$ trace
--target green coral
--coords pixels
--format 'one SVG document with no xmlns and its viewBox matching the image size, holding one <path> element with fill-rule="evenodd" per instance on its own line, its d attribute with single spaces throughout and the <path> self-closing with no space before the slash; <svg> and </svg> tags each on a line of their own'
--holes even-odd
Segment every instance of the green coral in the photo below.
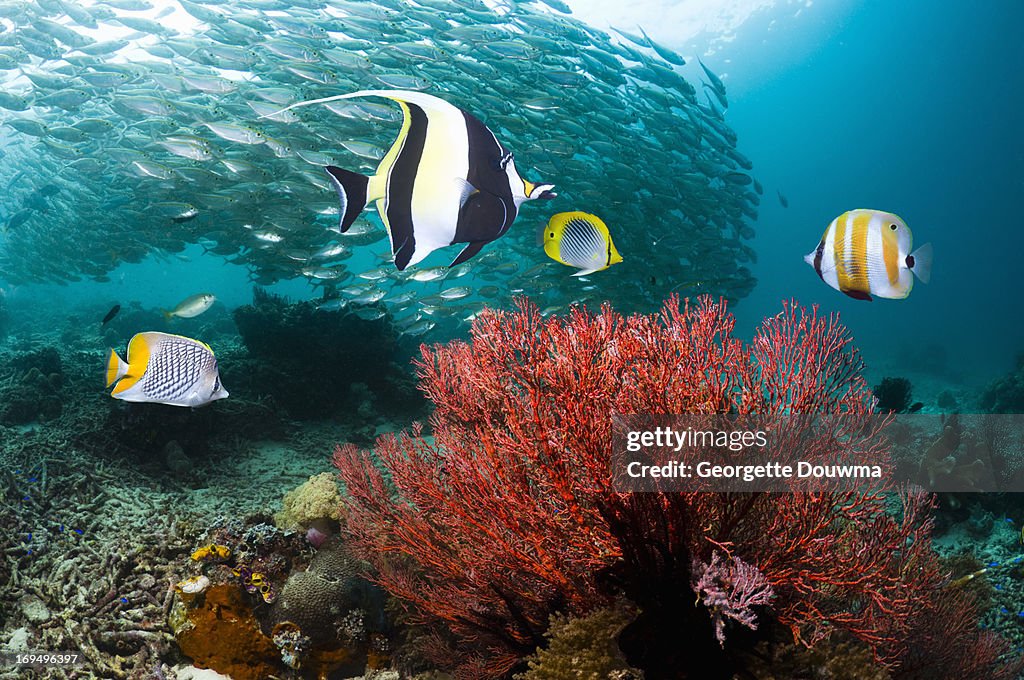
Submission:
<svg viewBox="0 0 1024 680">
<path fill-rule="evenodd" d="M 283 530 L 304 530 L 317 520 L 329 520 L 338 521 L 340 515 L 341 497 L 339 487 L 333 473 L 325 472 L 310 477 L 306 482 L 286 494 L 282 503 L 282 510 L 274 515 L 275 524 Z"/>
<path fill-rule="evenodd" d="M 538 649 L 534 655 L 528 659 L 529 670 L 514 677 L 519 680 L 642 680 L 643 672 L 629 667 L 617 643 L 618 634 L 634 618 L 635 613 L 623 607 L 611 607 L 598 610 L 584 617 L 574 618 L 559 615 L 552 618 L 547 635 L 549 642 L 547 649 Z"/>
</svg>

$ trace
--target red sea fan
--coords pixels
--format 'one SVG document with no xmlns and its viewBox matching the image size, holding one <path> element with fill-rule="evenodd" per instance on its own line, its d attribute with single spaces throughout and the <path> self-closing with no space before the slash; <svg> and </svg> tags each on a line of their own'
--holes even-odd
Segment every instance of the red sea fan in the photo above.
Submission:
<svg viewBox="0 0 1024 680">
<path fill-rule="evenodd" d="M 375 579 L 406 604 L 414 621 L 434 627 L 435 659 L 471 678 L 502 676 L 541 643 L 551 613 L 581 614 L 623 595 L 641 608 L 641 615 L 619 638 L 629 660 L 653 677 L 730 678 L 742 662 L 736 652 L 752 633 L 718 622 L 694 592 L 693 564 L 714 564 L 716 550 L 755 571 L 774 597 L 752 600 L 743 612 L 746 628 L 753 628 L 759 612 L 789 626 L 798 641 L 812 646 L 842 628 L 872 647 L 880 663 L 898 669 L 944 577 L 929 543 L 931 499 L 921 494 L 902 494 L 902 511 L 890 514 L 884 495 L 853 492 L 782 494 L 754 493 L 618 493 L 611 484 L 611 414 L 754 414 L 781 419 L 793 414 L 840 414 L 853 432 L 868 425 L 872 399 L 847 332 L 837 321 L 787 305 L 782 313 L 765 321 L 748 346 L 732 336 L 734 322 L 722 303 L 705 298 L 683 307 L 672 298 L 657 315 L 621 316 L 605 305 L 597 316 L 576 308 L 565 318 L 544 319 L 525 299 L 512 311 L 487 310 L 474 322 L 470 341 L 424 348 L 417 364 L 423 392 L 434 402 L 430 439 L 419 431 L 381 437 L 371 453 L 349 445 L 339 447 L 334 458 L 348 493 L 343 524 L 356 550 L 376 568 Z M 977 646 L 968 628 L 956 639 L 930 639 L 936 649 Z M 803 458 L 828 457 L 834 439 L 826 437 L 800 454 Z M 884 452 L 866 436 L 858 454 L 884 463 Z M 994 656 L 985 651 L 981 666 L 993 667 Z M 439 641 L 455 638 L 458 650 Z"/>
</svg>

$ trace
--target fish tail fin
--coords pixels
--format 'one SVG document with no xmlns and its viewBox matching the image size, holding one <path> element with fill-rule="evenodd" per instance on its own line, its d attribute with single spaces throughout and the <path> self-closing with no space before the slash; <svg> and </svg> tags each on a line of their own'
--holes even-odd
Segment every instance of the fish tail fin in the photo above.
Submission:
<svg viewBox="0 0 1024 680">
<path fill-rule="evenodd" d="M 106 370 L 106 386 L 109 387 L 127 374 L 128 370 L 128 364 L 121 359 L 114 349 L 110 349 L 110 353 L 108 358 Z"/>
<path fill-rule="evenodd" d="M 613 243 L 609 243 L 609 258 L 608 265 L 615 264 L 623 262 L 623 259 L 621 255 L 617 250 Z M 610 236 L 609 239 L 610 242 Z"/>
<path fill-rule="evenodd" d="M 337 192 L 340 203 L 340 232 L 345 233 L 366 206 L 370 178 L 364 175 L 332 166 L 326 166 L 325 168 Z"/>
<path fill-rule="evenodd" d="M 160 309 L 160 311 L 164 317 L 167 322 L 173 321 L 174 317 L 174 313 L 165 309 Z"/>
<path fill-rule="evenodd" d="M 924 283 L 929 283 L 931 274 L 933 248 L 931 243 L 926 243 L 909 255 L 907 259 L 907 264 L 915 276 Z"/>
</svg>

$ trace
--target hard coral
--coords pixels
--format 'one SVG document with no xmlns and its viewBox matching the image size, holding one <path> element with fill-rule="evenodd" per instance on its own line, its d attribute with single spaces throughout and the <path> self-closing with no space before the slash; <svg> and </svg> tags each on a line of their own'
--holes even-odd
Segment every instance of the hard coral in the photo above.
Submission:
<svg viewBox="0 0 1024 680">
<path fill-rule="evenodd" d="M 330 520 L 336 522 L 339 518 L 341 503 L 340 491 L 335 474 L 326 472 L 312 476 L 305 482 L 285 495 L 282 504 L 282 510 L 274 515 L 276 526 L 288 530 L 305 530 L 319 520 Z"/>
<path fill-rule="evenodd" d="M 0 379 L 7 378 L 8 386 L 0 390 L 0 425 L 21 425 L 36 421 L 43 422 L 59 418 L 63 410 L 62 391 L 64 380 L 61 358 L 57 350 L 50 346 L 40 350 L 17 354 L 6 363 L 10 373 L 6 376 L 0 375 Z"/>
<path fill-rule="evenodd" d="M 327 542 L 306 564 L 307 544 L 296 534 L 279 530 L 255 517 L 245 521 L 233 520 L 207 531 L 189 562 L 190 569 L 204 572 L 179 582 L 169 622 L 183 652 L 200 665 L 241 680 L 249 678 L 288 677 L 288 669 L 297 669 L 301 677 L 325 678 L 337 669 L 361 673 L 367 662 L 370 636 L 383 628 L 380 592 L 359 577 L 365 566 L 350 556 L 337 538 Z"/>
<path fill-rule="evenodd" d="M 366 642 L 370 632 L 381 629 L 380 614 L 383 600 L 375 589 L 360 578 L 365 566 L 353 557 L 338 539 L 334 538 L 325 543 L 314 556 L 306 571 L 294 572 L 286 581 L 279 597 L 267 613 L 265 628 L 269 627 L 272 634 L 289 646 L 281 648 L 299 665 L 307 664 L 304 655 L 345 650 L 347 654 L 337 659 L 339 663 L 366 664 Z M 309 642 L 296 645 L 301 639 Z"/>
<path fill-rule="evenodd" d="M 546 647 L 540 649 L 528 660 L 529 670 L 515 676 L 516 680 L 578 680 L 582 679 L 603 680 L 641 680 L 644 676 L 642 672 L 629 666 L 617 644 L 617 637 L 636 614 L 628 608 L 620 605 L 597 610 L 583 617 L 573 618 L 560 615 L 553 617 L 550 627 L 546 635 L 549 641 Z"/>
<path fill-rule="evenodd" d="M 880 664 L 898 668 L 928 634 L 934 677 L 987 666 L 993 678 L 1000 673 L 991 639 L 978 635 L 970 601 L 956 599 L 963 627 L 932 631 L 921 623 L 946 612 L 938 598 L 946 575 L 930 545 L 932 499 L 920 493 L 900 494 L 896 513 L 888 495 L 858 491 L 792 494 L 744 493 L 618 493 L 610 481 L 611 413 L 754 413 L 782 427 L 790 414 L 840 414 L 853 433 L 871 423 L 871 395 L 861 375 L 861 361 L 839 321 L 789 306 L 764 322 L 749 345 L 732 336 L 734 322 L 721 303 L 704 299 L 680 309 L 677 299 L 667 302 L 659 315 L 623 317 L 606 305 L 597 316 L 577 308 L 566 319 L 546 318 L 524 301 L 513 312 L 486 311 L 474 323 L 471 342 L 425 348 L 418 364 L 423 390 L 435 404 L 430 441 L 415 428 L 411 435 L 380 437 L 372 454 L 344 445 L 334 455 L 348 493 L 342 521 L 360 554 L 377 568 L 377 580 L 409 607 L 420 622 L 442 630 L 434 656 L 466 678 L 504 677 L 541 643 L 551 615 L 563 611 L 579 617 L 621 595 L 638 605 L 642 613 L 619 636 L 630 663 L 654 677 L 730 678 L 743 670 L 743 650 L 753 648 L 752 631 L 737 625 L 720 646 L 709 610 L 695 604 L 693 564 L 710 564 L 717 549 L 754 567 L 775 595 L 763 613 L 787 627 L 795 640 L 812 647 L 840 630 L 865 643 Z M 886 452 L 867 434 L 844 445 L 862 460 L 883 461 Z M 835 439 L 814 435 L 807 457 L 832 455 Z"/>
</svg>

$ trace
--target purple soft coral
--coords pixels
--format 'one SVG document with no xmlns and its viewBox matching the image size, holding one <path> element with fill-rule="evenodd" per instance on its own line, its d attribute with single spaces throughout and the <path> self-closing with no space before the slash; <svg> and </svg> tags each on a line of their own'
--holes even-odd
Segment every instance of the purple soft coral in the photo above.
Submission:
<svg viewBox="0 0 1024 680">
<path fill-rule="evenodd" d="M 692 574 L 694 579 L 693 588 L 710 612 L 714 626 L 716 638 L 723 647 L 725 642 L 725 618 L 730 618 L 753 630 L 758 628 L 757 617 L 751 607 L 768 604 L 774 593 L 766 578 L 757 568 L 736 557 L 729 558 L 728 562 L 721 560 L 718 552 L 714 550 L 710 565 L 694 558 Z"/>
</svg>

